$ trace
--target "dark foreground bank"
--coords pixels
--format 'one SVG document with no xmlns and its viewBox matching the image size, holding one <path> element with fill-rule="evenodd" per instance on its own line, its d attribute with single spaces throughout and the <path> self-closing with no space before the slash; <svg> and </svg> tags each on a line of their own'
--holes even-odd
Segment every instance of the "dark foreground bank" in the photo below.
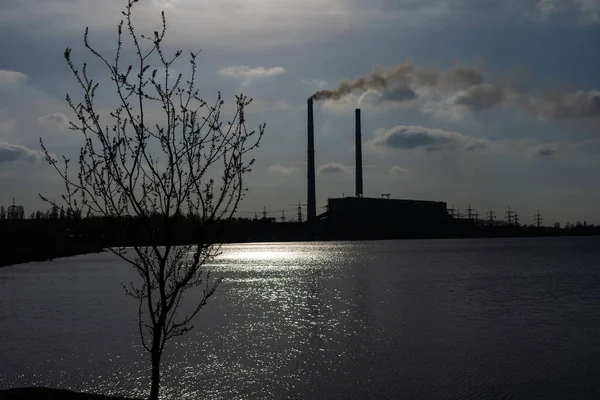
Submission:
<svg viewBox="0 0 600 400">
<path fill-rule="evenodd" d="M 67 390 L 46 388 L 15 388 L 17 389 L 0 390 L 0 400 L 29 400 L 33 399 L 38 400 L 137 400 L 132 398 L 120 397 L 115 397 L 84 393 L 80 393 Z"/>
</svg>

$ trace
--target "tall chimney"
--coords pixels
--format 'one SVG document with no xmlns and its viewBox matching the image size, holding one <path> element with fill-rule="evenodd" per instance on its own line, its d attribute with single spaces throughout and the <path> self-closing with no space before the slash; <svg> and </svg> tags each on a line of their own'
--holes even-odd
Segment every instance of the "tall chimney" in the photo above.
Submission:
<svg viewBox="0 0 600 400">
<path fill-rule="evenodd" d="M 314 135 L 313 106 L 313 99 L 309 98 L 307 102 L 308 120 L 308 148 L 307 152 L 308 154 L 307 165 L 308 173 L 307 180 L 308 184 L 307 215 L 308 222 L 316 221 L 316 195 L 315 172 L 315 158 Z"/>
<path fill-rule="evenodd" d="M 363 193 L 362 154 L 361 122 L 361 110 L 356 108 L 355 113 L 355 130 L 356 134 L 355 141 L 355 164 L 356 186 L 356 197 L 362 197 Z"/>
</svg>

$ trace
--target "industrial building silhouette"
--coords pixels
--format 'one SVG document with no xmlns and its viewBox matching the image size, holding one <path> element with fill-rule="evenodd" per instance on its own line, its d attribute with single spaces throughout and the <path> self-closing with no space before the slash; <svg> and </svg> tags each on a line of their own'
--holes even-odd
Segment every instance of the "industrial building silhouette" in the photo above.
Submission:
<svg viewBox="0 0 600 400">
<path fill-rule="evenodd" d="M 307 104 L 307 222 L 314 235 L 342 239 L 399 238 L 413 237 L 418 238 L 447 236 L 451 221 L 445 202 L 402 199 L 390 199 L 389 195 L 378 198 L 364 197 L 363 188 L 362 157 L 362 139 L 361 110 L 357 108 L 355 112 L 355 197 L 332 198 L 328 199 L 327 211 L 317 216 L 316 211 L 315 146 L 313 99 L 309 97 Z"/>
</svg>

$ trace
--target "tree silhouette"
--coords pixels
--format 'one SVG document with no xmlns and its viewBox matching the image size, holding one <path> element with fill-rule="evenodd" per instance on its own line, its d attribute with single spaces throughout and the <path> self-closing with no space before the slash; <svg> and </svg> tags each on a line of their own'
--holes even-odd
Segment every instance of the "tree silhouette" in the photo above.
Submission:
<svg viewBox="0 0 600 400">
<path fill-rule="evenodd" d="M 126 293 L 138 301 L 138 324 L 142 345 L 150 353 L 151 367 L 150 399 L 158 399 L 160 384 L 160 364 L 166 342 L 193 329 L 191 323 L 221 282 L 221 278 L 211 280 L 209 272 L 204 273 L 202 267 L 219 253 L 218 238 L 225 221 L 231 218 L 244 194 L 243 176 L 250 170 L 254 160 L 247 160 L 248 153 L 257 147 L 264 132 L 264 124 L 254 131 L 246 130 L 245 108 L 252 102 L 245 95 L 236 96 L 235 107 L 231 120 L 225 123 L 220 116 L 224 103 L 220 93 L 210 105 L 201 98 L 196 87 L 197 53 L 189 53 L 190 75 L 186 78 L 172 67 L 183 55 L 180 49 L 172 56 L 166 55 L 163 46 L 167 26 L 164 11 L 162 15 L 162 29 L 149 36 L 138 34 L 132 22 L 132 12 L 138 0 L 129 0 L 123 12 L 124 18 L 118 26 L 118 38 L 115 56 L 110 61 L 90 44 L 87 27 L 84 36 L 84 45 L 109 74 L 117 103 L 108 115 L 101 115 L 97 100 L 99 83 L 91 77 L 86 63 L 80 68 L 76 67 L 68 47 L 63 55 L 83 94 L 79 103 L 69 95 L 65 98 L 76 116 L 69 128 L 83 134 L 85 141 L 78 158 L 78 171 L 74 178 L 70 172 L 70 159 L 64 156 L 60 164 L 39 140 L 46 158 L 65 182 L 65 191 L 62 197 L 69 215 L 101 215 L 117 222 L 110 226 L 117 233 L 122 232 L 125 220 L 135 219 L 137 226 L 133 249 L 115 248 L 109 249 L 133 267 L 139 275 L 140 280 L 125 287 Z M 197 217 L 197 228 L 192 245 L 178 246 L 174 240 L 177 224 L 183 214 Z M 124 60 L 124 39 L 131 43 L 135 56 L 134 65 L 127 65 Z M 180 305 L 186 293 L 198 301 L 188 314 L 181 312 Z M 58 213 L 56 202 L 40 196 L 53 205 L 53 218 Z"/>
</svg>

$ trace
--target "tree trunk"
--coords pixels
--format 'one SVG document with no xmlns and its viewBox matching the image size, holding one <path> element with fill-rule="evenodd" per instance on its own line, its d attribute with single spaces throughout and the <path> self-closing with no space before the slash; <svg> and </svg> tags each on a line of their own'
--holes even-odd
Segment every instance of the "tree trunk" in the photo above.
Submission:
<svg viewBox="0 0 600 400">
<path fill-rule="evenodd" d="M 151 373 L 151 392 L 148 400 L 158 400 L 160 384 L 160 363 L 161 359 L 160 342 L 160 337 L 157 333 L 155 335 L 152 348 L 151 357 L 152 368 Z"/>
</svg>

